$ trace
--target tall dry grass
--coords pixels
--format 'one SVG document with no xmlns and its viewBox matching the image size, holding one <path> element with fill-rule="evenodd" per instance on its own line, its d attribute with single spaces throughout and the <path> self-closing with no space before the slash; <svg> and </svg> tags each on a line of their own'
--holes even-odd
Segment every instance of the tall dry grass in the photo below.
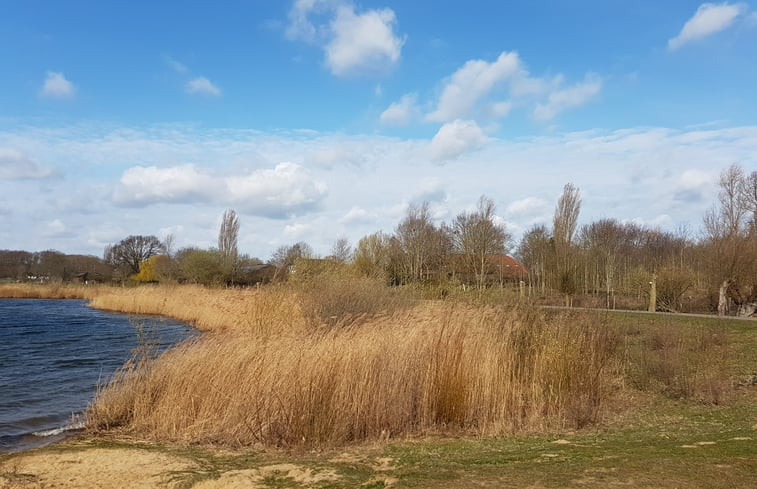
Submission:
<svg viewBox="0 0 757 489">
<path fill-rule="evenodd" d="M 83 298 L 98 308 L 127 313 L 163 315 L 186 321 L 210 333 L 155 358 L 134 358 L 98 394 L 87 415 L 92 429 L 120 428 L 157 439 L 214 442 L 241 445 L 260 443 L 275 445 L 332 445 L 359 440 L 440 431 L 490 434 L 582 426 L 599 418 L 611 387 L 638 389 L 672 397 L 719 403 L 729 396 L 729 371 L 724 362 L 731 350 L 725 330 L 665 325 L 611 327 L 600 315 L 545 312 L 530 306 L 507 305 L 516 299 L 499 290 L 432 303 L 419 301 L 414 290 L 385 287 L 375 282 L 335 271 L 286 284 L 255 289 L 210 289 L 198 286 L 151 286 L 120 288 L 106 286 L 1 284 L 0 297 Z M 624 338 L 621 348 L 616 348 L 619 336 Z"/>
<path fill-rule="evenodd" d="M 415 297 L 415 291 L 407 288 L 387 287 L 378 279 L 356 276 L 336 270 L 319 274 L 318 276 L 292 281 L 292 289 L 296 294 L 299 309 L 308 327 L 344 327 L 359 323 L 373 317 L 396 313 L 407 309 L 419 302 Z"/>
<path fill-rule="evenodd" d="M 79 299 L 90 300 L 111 288 L 103 285 L 63 284 L 59 283 L 45 284 L 15 283 L 10 284 L 0 284 L 0 298 L 31 299 Z"/>
<path fill-rule="evenodd" d="M 222 289 L 191 285 L 181 286 L 143 286 L 125 289 L 113 288 L 108 292 L 99 295 L 91 300 L 91 306 L 99 309 L 136 314 L 163 315 L 187 322 L 204 331 L 222 333 L 229 333 L 233 332 L 261 336 L 286 332 L 295 334 L 305 331 L 305 321 L 301 313 L 296 293 L 289 288 L 282 286 L 268 287 L 257 289 Z"/>
<path fill-rule="evenodd" d="M 611 376 L 605 372 L 617 342 L 608 328 L 587 317 L 547 316 L 536 311 L 518 308 L 486 308 L 445 304 L 426 304 L 391 315 L 375 316 L 350 326 L 310 329 L 305 335 L 279 334 L 263 338 L 246 335 L 210 335 L 169 351 L 154 361 L 137 363 L 119 373 L 98 395 L 88 413 L 89 426 L 96 430 L 118 427 L 156 439 L 248 445 L 258 443 L 274 445 L 331 445 L 379 437 L 441 431 L 493 434 L 562 426 L 581 426 L 598 418 Z"/>
</svg>

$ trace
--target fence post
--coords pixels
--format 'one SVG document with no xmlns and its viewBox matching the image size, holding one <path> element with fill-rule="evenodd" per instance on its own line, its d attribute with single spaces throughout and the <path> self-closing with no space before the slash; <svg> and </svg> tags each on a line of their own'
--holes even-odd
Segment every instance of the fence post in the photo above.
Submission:
<svg viewBox="0 0 757 489">
<path fill-rule="evenodd" d="M 650 297 L 648 311 L 651 312 L 656 312 L 656 274 L 653 274 L 652 281 L 648 283 L 650 283 Z"/>
</svg>

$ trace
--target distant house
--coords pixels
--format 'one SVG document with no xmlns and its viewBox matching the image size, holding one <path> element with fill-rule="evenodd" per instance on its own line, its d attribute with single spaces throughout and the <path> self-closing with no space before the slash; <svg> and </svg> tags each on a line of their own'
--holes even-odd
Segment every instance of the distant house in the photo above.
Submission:
<svg viewBox="0 0 757 489">
<path fill-rule="evenodd" d="M 276 275 L 277 269 L 274 265 L 268 264 L 260 264 L 256 265 L 249 265 L 241 267 L 238 274 L 234 279 L 234 283 L 241 285 L 253 285 L 269 283 L 273 280 Z"/>
<path fill-rule="evenodd" d="M 493 254 L 485 256 L 485 281 L 486 285 L 491 285 L 509 283 L 517 283 L 527 278 L 528 272 L 524 264 L 512 257 L 502 254 Z M 461 254 L 454 254 L 449 256 L 448 267 L 448 277 L 456 279 L 463 283 L 470 284 L 475 284 L 477 280 L 476 272 L 477 268 L 472 265 L 469 257 Z"/>
<path fill-rule="evenodd" d="M 83 284 L 87 284 L 88 282 L 88 277 L 89 273 L 87 272 L 82 272 L 78 273 L 75 273 L 71 274 L 70 278 L 70 282 L 74 283 Z"/>
</svg>

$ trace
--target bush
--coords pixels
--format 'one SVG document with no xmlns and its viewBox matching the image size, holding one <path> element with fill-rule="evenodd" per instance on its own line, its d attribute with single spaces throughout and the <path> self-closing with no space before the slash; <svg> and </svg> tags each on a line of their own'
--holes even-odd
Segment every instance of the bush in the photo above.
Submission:
<svg viewBox="0 0 757 489">
<path fill-rule="evenodd" d="M 207 286 L 224 284 L 227 280 L 229 273 L 225 268 L 225 261 L 223 255 L 217 250 L 205 250 L 194 248 L 187 248 L 179 251 L 176 257 L 182 279 L 189 283 L 206 285 Z"/>
<path fill-rule="evenodd" d="M 347 326 L 359 320 L 393 312 L 404 309 L 415 303 L 408 290 L 387 287 L 378 279 L 359 276 L 347 265 L 325 260 L 298 260 L 295 266 L 295 271 L 289 278 L 297 293 L 302 314 L 311 327 L 322 326 Z"/>
</svg>

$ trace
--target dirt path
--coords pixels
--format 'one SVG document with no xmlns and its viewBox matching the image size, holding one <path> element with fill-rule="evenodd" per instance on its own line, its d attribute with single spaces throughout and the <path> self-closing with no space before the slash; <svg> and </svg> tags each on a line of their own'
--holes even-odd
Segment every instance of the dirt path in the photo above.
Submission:
<svg viewBox="0 0 757 489">
<path fill-rule="evenodd" d="M 91 488 L 110 489 L 133 488 L 253 489 L 273 487 L 308 488 L 329 486 L 344 487 L 358 487 L 365 483 L 376 483 L 375 487 L 388 487 L 397 481 L 391 474 L 395 469 L 392 458 L 379 457 L 369 448 L 330 458 L 324 457 L 314 460 L 307 456 L 242 450 L 236 451 L 207 447 L 160 446 L 140 442 L 80 439 L 28 452 L 0 456 L 0 489 L 70 489 Z"/>
<path fill-rule="evenodd" d="M 542 305 L 537 307 L 549 309 L 602 312 L 615 313 L 625 313 L 657 316 L 686 317 L 728 320 L 757 321 L 757 316 L 746 317 L 732 316 L 719 316 L 711 314 L 685 313 L 673 313 L 657 311 L 658 312 L 653 312 L 640 310 L 618 309 L 593 308 L 585 307 L 572 307 L 560 306 Z"/>
</svg>

